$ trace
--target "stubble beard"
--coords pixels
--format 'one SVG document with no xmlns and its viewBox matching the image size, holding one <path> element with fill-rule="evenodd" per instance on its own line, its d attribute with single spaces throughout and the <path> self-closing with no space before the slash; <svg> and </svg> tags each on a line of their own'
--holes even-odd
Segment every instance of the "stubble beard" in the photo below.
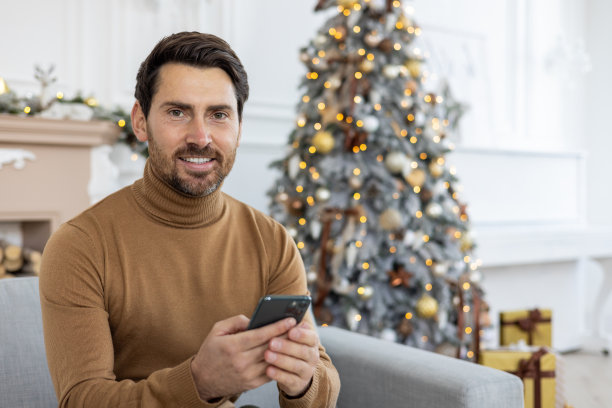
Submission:
<svg viewBox="0 0 612 408">
<path fill-rule="evenodd" d="M 237 149 L 236 146 L 226 158 L 221 153 L 209 145 L 203 148 L 199 148 L 195 145 L 189 144 L 183 148 L 173 152 L 171 156 L 166 156 L 155 142 L 154 137 L 149 137 L 149 156 L 153 167 L 158 175 L 169 185 L 174 189 L 188 196 L 195 197 L 204 197 L 209 195 L 218 190 L 226 177 L 232 169 L 235 159 Z M 195 173 L 187 172 L 187 177 L 180 175 L 176 163 L 179 157 L 188 155 L 201 156 L 214 158 L 218 162 L 218 166 L 212 172 L 206 173 Z"/>
</svg>

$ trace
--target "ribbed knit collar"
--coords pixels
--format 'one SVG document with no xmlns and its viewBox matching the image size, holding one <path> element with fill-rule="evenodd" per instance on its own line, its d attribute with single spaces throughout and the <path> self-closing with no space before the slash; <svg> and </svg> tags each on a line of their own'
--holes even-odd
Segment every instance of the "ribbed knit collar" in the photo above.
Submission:
<svg viewBox="0 0 612 408">
<path fill-rule="evenodd" d="M 205 197 L 191 197 L 177 191 L 160 178 L 152 168 L 150 160 L 147 160 L 143 178 L 135 182 L 132 187 L 137 202 L 150 216 L 158 221 L 174 226 L 185 227 L 199 227 L 217 221 L 223 214 L 225 207 L 223 195 L 219 189 Z"/>
</svg>

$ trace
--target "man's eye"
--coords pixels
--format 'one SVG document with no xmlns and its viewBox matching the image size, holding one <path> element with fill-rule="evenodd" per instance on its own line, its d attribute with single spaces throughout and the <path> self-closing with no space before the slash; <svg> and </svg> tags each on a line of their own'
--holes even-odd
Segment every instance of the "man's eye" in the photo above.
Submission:
<svg viewBox="0 0 612 408">
<path fill-rule="evenodd" d="M 169 111 L 169 114 L 174 117 L 181 117 L 183 116 L 183 112 L 182 111 L 177 109 L 174 109 Z"/>
<path fill-rule="evenodd" d="M 217 119 L 223 119 L 227 117 L 228 115 L 226 113 L 222 112 L 215 112 L 213 115 L 214 118 Z"/>
</svg>

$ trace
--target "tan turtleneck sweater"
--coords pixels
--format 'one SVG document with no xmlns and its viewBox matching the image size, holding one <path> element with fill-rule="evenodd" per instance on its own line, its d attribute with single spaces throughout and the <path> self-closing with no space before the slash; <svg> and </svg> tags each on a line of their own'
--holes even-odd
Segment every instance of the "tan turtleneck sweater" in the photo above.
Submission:
<svg viewBox="0 0 612 408">
<path fill-rule="evenodd" d="M 304 268 L 296 247 L 281 225 L 259 212 L 219 191 L 203 198 L 187 197 L 175 191 L 158 178 L 147 163 L 143 179 L 111 195 L 60 227 L 45 246 L 40 280 L 40 290 L 48 364 L 61 407 L 231 407 L 237 396 L 229 396 L 213 404 L 200 400 L 190 370 L 190 362 L 215 322 L 240 314 L 251 316 L 259 298 L 266 294 L 307 294 Z M 310 388 L 301 398 L 291 399 L 281 396 L 281 407 L 321 408 L 335 406 L 340 384 L 338 374 L 322 347 L 321 358 Z"/>
</svg>

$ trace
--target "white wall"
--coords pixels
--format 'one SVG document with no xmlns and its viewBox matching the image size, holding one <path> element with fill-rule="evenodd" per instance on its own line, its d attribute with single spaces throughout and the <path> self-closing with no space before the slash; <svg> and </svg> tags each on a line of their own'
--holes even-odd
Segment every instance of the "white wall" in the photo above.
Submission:
<svg viewBox="0 0 612 408">
<path fill-rule="evenodd" d="M 573 324 L 585 331 L 588 297 L 578 288 L 587 286 L 586 259 L 612 255 L 612 213 L 608 209 L 612 191 L 606 177 L 612 173 L 609 116 L 612 56 L 608 51 L 612 30 L 605 19 L 612 14 L 612 4 L 604 0 L 498 0 L 414 0 L 415 17 L 423 28 L 422 45 L 428 51 L 433 71 L 449 78 L 456 97 L 470 105 L 457 140 L 458 149 L 450 158 L 464 187 L 462 194 L 469 207 L 493 311 L 534 306 L 553 307 L 555 316 L 555 346 L 568 349 L 581 344 Z M 294 124 L 294 108 L 300 96 L 297 86 L 304 69 L 298 61 L 298 48 L 307 43 L 326 17 L 312 12 L 316 1 L 178 0 L 66 0 L 18 2 L 1 0 L 0 51 L 0 73 L 17 91 L 38 91 L 32 74 L 34 63 L 55 64 L 59 81 L 54 87 L 69 96 L 78 90 L 93 95 L 104 105 L 131 106 L 134 80 L 139 63 L 161 36 L 186 29 L 216 33 L 230 42 L 247 68 L 252 92 L 245 108 L 243 139 L 235 169 L 223 187 L 230 194 L 266 212 L 266 193 L 275 175 L 267 168 L 270 161 L 281 157 L 287 137 Z M 589 52 L 593 68 L 589 74 L 581 51 Z M 136 163 L 136 175 L 142 163 Z"/>
</svg>

